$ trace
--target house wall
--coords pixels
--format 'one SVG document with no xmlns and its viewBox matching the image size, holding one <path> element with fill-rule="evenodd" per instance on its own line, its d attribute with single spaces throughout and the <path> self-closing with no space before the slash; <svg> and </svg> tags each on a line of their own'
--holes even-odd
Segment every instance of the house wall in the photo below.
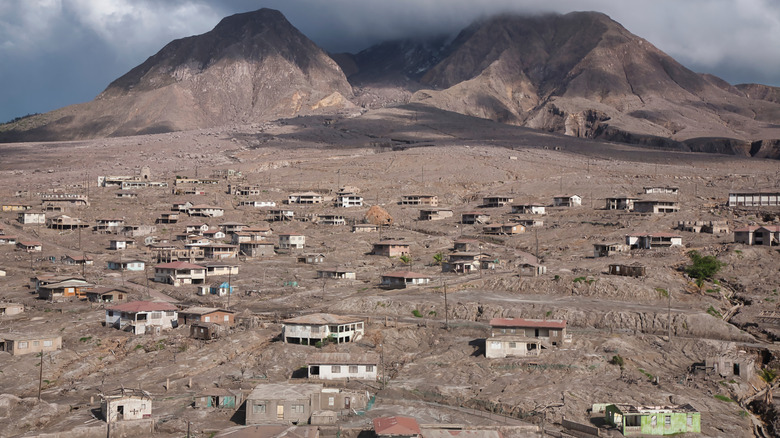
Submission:
<svg viewBox="0 0 780 438">
<path fill-rule="evenodd" d="M 109 424 L 120 420 L 136 420 L 146 418 L 151 418 L 152 412 L 152 403 L 151 399 L 139 397 L 125 397 L 118 399 L 114 399 L 104 400 L 101 406 L 101 410 L 103 417 Z M 119 409 L 121 407 L 123 412 L 120 419 Z"/>
<path fill-rule="evenodd" d="M 349 365 L 345 364 L 311 364 L 309 367 L 309 379 L 334 380 L 350 379 L 371 380 L 377 380 L 377 364 L 370 365 L 360 364 Z M 312 374 L 312 367 L 319 367 L 319 375 Z"/>
<path fill-rule="evenodd" d="M 62 348 L 62 338 L 59 336 L 55 337 L 44 337 L 27 339 L 5 340 L 5 350 L 14 356 L 21 355 L 55 351 Z"/>
<path fill-rule="evenodd" d="M 539 356 L 541 349 L 540 345 L 530 351 L 528 348 L 529 342 L 517 341 L 513 341 L 504 339 L 488 338 L 486 341 L 485 353 L 487 358 L 525 357 L 530 356 Z"/>
<path fill-rule="evenodd" d="M 265 400 L 247 399 L 246 410 L 246 419 L 245 423 L 248 425 L 253 424 L 285 423 L 290 424 L 296 423 L 303 424 L 307 424 L 311 415 L 311 398 L 299 398 L 301 399 L 281 400 Z"/>
</svg>

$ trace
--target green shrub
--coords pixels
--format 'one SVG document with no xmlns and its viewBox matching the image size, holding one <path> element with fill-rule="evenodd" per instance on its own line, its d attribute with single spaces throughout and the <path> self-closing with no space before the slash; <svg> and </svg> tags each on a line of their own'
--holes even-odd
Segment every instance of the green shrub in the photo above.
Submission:
<svg viewBox="0 0 780 438">
<path fill-rule="evenodd" d="M 711 305 L 710 305 L 706 312 L 711 315 L 718 318 L 722 318 L 722 314 L 716 309 Z"/>
<path fill-rule="evenodd" d="M 709 280 L 720 271 L 720 270 L 725 264 L 712 255 L 702 256 L 697 250 L 692 250 L 687 253 L 692 262 L 692 264 L 685 267 L 684 270 L 689 276 L 698 280 Z"/>
<path fill-rule="evenodd" d="M 611 364 L 616 365 L 623 369 L 624 365 L 624 359 L 619 355 L 614 355 L 610 361 L 608 362 Z"/>
<path fill-rule="evenodd" d="M 412 312 L 413 316 L 417 317 L 418 318 L 422 318 L 423 316 L 419 310 L 415 309 Z"/>
<path fill-rule="evenodd" d="M 717 394 L 713 397 L 721 401 L 726 402 L 735 402 L 727 396 L 719 394 Z"/>
</svg>

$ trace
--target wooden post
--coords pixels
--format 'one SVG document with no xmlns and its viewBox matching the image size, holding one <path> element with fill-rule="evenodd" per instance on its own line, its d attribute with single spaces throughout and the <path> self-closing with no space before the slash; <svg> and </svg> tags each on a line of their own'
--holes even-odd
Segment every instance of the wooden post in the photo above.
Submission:
<svg viewBox="0 0 780 438">
<path fill-rule="evenodd" d="M 446 330 L 449 330 L 448 317 L 448 311 L 447 290 L 447 285 L 445 280 L 444 285 L 444 291 L 445 311 L 445 326 Z"/>
<path fill-rule="evenodd" d="M 40 368 L 39 373 L 39 380 L 38 397 L 38 401 L 41 401 L 42 384 L 43 364 L 43 358 L 44 354 L 45 353 L 41 352 Z"/>
</svg>

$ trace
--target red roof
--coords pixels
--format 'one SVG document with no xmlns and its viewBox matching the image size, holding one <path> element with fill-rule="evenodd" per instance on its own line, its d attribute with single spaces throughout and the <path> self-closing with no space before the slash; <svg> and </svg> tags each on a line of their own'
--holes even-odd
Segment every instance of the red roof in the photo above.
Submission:
<svg viewBox="0 0 780 438">
<path fill-rule="evenodd" d="M 374 430 L 377 435 L 417 435 L 421 433 L 419 425 L 415 419 L 410 417 L 392 416 L 394 417 L 381 417 L 373 419 Z"/>
<path fill-rule="evenodd" d="M 175 270 L 182 269 L 205 269 L 205 267 L 181 261 L 172 262 L 158 265 L 156 265 L 155 268 L 166 269 L 177 269 Z"/>
<path fill-rule="evenodd" d="M 750 225 L 752 226 L 748 226 L 741 228 L 735 229 L 734 232 L 751 232 L 755 231 L 761 227 L 754 225 Z"/>
<path fill-rule="evenodd" d="M 566 327 L 567 320 L 544 320 L 515 318 L 495 318 L 490 320 L 490 325 L 494 327 L 508 327 L 523 328 L 527 327 L 536 328 L 549 328 L 562 329 Z"/>
<path fill-rule="evenodd" d="M 780 225 L 766 225 L 761 227 L 761 228 L 765 229 L 771 232 L 780 232 Z"/>
<path fill-rule="evenodd" d="M 163 302 L 136 301 L 105 308 L 108 310 L 112 310 L 131 313 L 155 311 L 170 311 L 177 310 L 177 307 L 169 303 Z"/>
</svg>

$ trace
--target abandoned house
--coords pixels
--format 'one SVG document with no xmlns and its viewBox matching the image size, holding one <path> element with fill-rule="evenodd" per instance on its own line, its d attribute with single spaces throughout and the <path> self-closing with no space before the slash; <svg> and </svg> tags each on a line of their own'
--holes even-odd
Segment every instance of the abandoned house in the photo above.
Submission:
<svg viewBox="0 0 780 438">
<path fill-rule="evenodd" d="M 363 197 L 355 194 L 349 193 L 351 194 L 341 194 L 336 197 L 335 204 L 336 207 L 348 208 L 351 207 L 363 207 Z"/>
<path fill-rule="evenodd" d="M 109 239 L 109 249 L 114 250 L 124 250 L 130 248 L 136 248 L 136 242 L 132 239 Z"/>
<path fill-rule="evenodd" d="M 679 188 L 672 186 L 647 186 L 643 188 L 643 194 L 670 194 L 677 195 L 679 192 Z"/>
<path fill-rule="evenodd" d="M 511 214 L 525 214 L 546 215 L 546 210 L 545 205 L 533 203 L 528 204 L 518 204 L 512 205 Z"/>
<path fill-rule="evenodd" d="M 749 245 L 754 245 L 755 231 L 761 227 L 756 225 L 749 226 L 738 228 L 734 230 L 734 242 Z"/>
<path fill-rule="evenodd" d="M 309 191 L 311 192 L 293 193 L 288 196 L 287 203 L 290 204 L 319 204 L 323 203 L 324 199 L 322 195 L 318 193 Z"/>
<path fill-rule="evenodd" d="M 635 233 L 626 235 L 626 244 L 632 249 L 650 249 L 676 247 L 682 247 L 682 236 L 670 233 Z"/>
<path fill-rule="evenodd" d="M 9 353 L 14 356 L 49 352 L 58 350 L 62 348 L 62 340 L 61 336 L 28 334 L 7 333 L 5 334 L 0 334 L 0 352 L 4 351 Z"/>
<path fill-rule="evenodd" d="M 312 416 L 319 412 L 329 411 L 336 415 L 341 412 L 349 412 L 354 409 L 364 409 L 368 401 L 365 391 L 351 391 L 334 388 L 324 388 L 319 384 L 297 384 L 283 383 L 275 384 L 259 384 L 247 397 L 246 408 L 246 424 L 298 424 L 319 423 Z"/>
<path fill-rule="evenodd" d="M 701 433 L 700 414 L 689 404 L 673 406 L 637 406 L 626 404 L 610 404 L 605 409 L 605 419 L 607 423 L 617 428 L 624 436 L 645 435 L 672 435 L 684 433 Z"/>
<path fill-rule="evenodd" d="M 105 327 L 113 327 L 122 330 L 129 331 L 136 335 L 148 333 L 158 334 L 162 331 L 174 328 L 178 326 L 178 310 L 176 306 L 165 302 L 134 301 L 106 308 Z"/>
<path fill-rule="evenodd" d="M 301 234 L 293 233 L 279 233 L 279 242 L 278 244 L 280 249 L 300 249 L 304 248 L 305 244 L 306 236 Z"/>
<path fill-rule="evenodd" d="M 3 204 L 2 207 L 2 211 L 6 212 L 7 211 L 25 211 L 31 209 L 32 207 L 31 205 L 21 204 Z"/>
<path fill-rule="evenodd" d="M 597 243 L 593 244 L 594 250 L 594 258 L 603 257 L 607 257 L 622 252 L 629 252 L 630 246 L 619 243 Z"/>
<path fill-rule="evenodd" d="M 373 244 L 372 254 L 377 255 L 391 257 L 396 257 L 405 256 L 410 254 L 410 244 L 406 242 L 398 240 L 391 240 L 387 239 Z"/>
<path fill-rule="evenodd" d="M 178 222 L 180 216 L 179 213 L 163 213 L 156 219 L 156 223 L 161 224 L 174 224 Z"/>
<path fill-rule="evenodd" d="M 482 242 L 478 240 L 474 239 L 469 239 L 461 238 L 454 241 L 453 250 L 457 252 L 461 251 L 465 252 L 474 251 L 479 251 L 482 246 Z"/>
<path fill-rule="evenodd" d="M 408 271 L 394 271 L 381 275 L 381 286 L 387 288 L 405 288 L 409 286 L 420 285 L 424 285 L 430 283 L 431 279 L 429 275 L 421 274 Z"/>
<path fill-rule="evenodd" d="M 85 292 L 87 300 L 91 302 L 106 303 L 123 302 L 128 299 L 128 292 L 124 289 L 112 287 L 93 287 Z"/>
<path fill-rule="evenodd" d="M 107 261 L 107 269 L 111 270 L 128 271 L 144 271 L 145 267 L 145 260 L 135 259 L 121 260 L 113 260 Z"/>
<path fill-rule="evenodd" d="M 147 419 L 152 417 L 152 398 L 150 394 L 145 391 L 138 389 L 133 389 L 123 388 L 114 395 L 101 395 L 101 413 L 105 421 L 110 424 L 118 421 Z"/>
<path fill-rule="evenodd" d="M 668 200 L 638 200 L 634 202 L 634 212 L 641 213 L 651 213 L 655 214 L 662 213 L 672 213 L 680 211 L 680 206 L 678 201 Z"/>
<path fill-rule="evenodd" d="M 73 218 L 69 216 L 65 215 L 60 215 L 53 218 L 48 218 L 45 225 L 49 228 L 59 230 L 70 230 L 89 227 L 89 225 L 83 222 L 78 218 Z"/>
<path fill-rule="evenodd" d="M 169 284 L 176 286 L 192 284 L 201 284 L 205 283 L 206 275 L 206 268 L 202 266 L 180 261 L 173 262 L 157 265 L 155 267 L 154 281 Z"/>
<path fill-rule="evenodd" d="M 198 222 L 190 223 L 184 225 L 184 234 L 196 234 L 201 235 L 205 232 L 209 230 L 209 225 L 205 223 Z"/>
<path fill-rule="evenodd" d="M 359 317 L 344 316 L 322 313 L 318 313 L 282 320 L 282 338 L 285 343 L 291 343 L 307 345 L 311 345 L 328 340 L 337 343 L 354 342 L 360 339 L 365 334 L 364 320 Z"/>
<path fill-rule="evenodd" d="M 41 224 L 45 224 L 46 220 L 45 213 L 29 212 L 20 212 L 17 216 L 17 221 L 22 224 L 26 225 Z"/>
<path fill-rule="evenodd" d="M 514 198 L 509 196 L 495 195 L 488 196 L 484 197 L 483 196 L 482 207 L 489 208 L 494 208 L 503 207 L 514 202 Z"/>
<path fill-rule="evenodd" d="M 216 295 L 221 297 L 226 296 L 232 294 L 236 291 L 236 287 L 231 285 L 227 282 L 219 282 L 209 285 L 203 285 L 198 287 L 198 294 L 202 296 L 209 295 Z"/>
<path fill-rule="evenodd" d="M 194 339 L 203 340 L 211 340 L 221 337 L 225 330 L 225 327 L 217 323 L 205 322 L 194 322 L 190 324 L 190 337 Z"/>
<path fill-rule="evenodd" d="M 124 218 L 96 218 L 96 224 L 93 228 L 93 232 L 100 233 L 116 233 L 120 228 L 124 226 L 125 220 Z"/>
<path fill-rule="evenodd" d="M 754 245 L 775 246 L 780 245 L 780 225 L 764 225 L 757 229 L 754 233 Z"/>
<path fill-rule="evenodd" d="M 38 295 L 40 299 L 51 301 L 66 298 L 74 298 L 78 299 L 85 298 L 88 289 L 92 288 L 95 285 L 79 279 L 70 279 L 62 281 L 46 284 L 38 287 Z"/>
<path fill-rule="evenodd" d="M 698 233 L 707 233 L 714 234 L 729 233 L 729 228 L 728 221 L 678 221 L 676 229 L 683 231 Z"/>
<path fill-rule="evenodd" d="M 400 205 L 407 205 L 418 206 L 422 205 L 433 206 L 438 206 L 438 197 L 434 195 L 426 194 L 412 194 L 410 195 L 403 195 L 401 198 Z"/>
<path fill-rule="evenodd" d="M 509 219 L 514 223 L 520 224 L 527 228 L 530 227 L 540 227 L 544 226 L 544 220 L 536 218 L 528 217 L 516 217 Z"/>
<path fill-rule="evenodd" d="M 69 255 L 64 255 L 61 259 L 64 264 L 69 265 L 84 265 L 89 266 L 94 264 L 94 260 L 90 256 L 84 255 L 79 256 L 78 254 L 73 256 Z"/>
<path fill-rule="evenodd" d="M 226 233 L 225 232 L 221 230 L 216 229 L 214 230 L 208 230 L 203 232 L 202 235 L 205 238 L 211 240 L 221 239 L 226 237 Z"/>
<path fill-rule="evenodd" d="M 525 226 L 515 223 L 506 223 L 504 224 L 497 224 L 487 225 L 483 227 L 483 233 L 487 235 L 514 235 L 524 233 L 526 230 Z"/>
<path fill-rule="evenodd" d="M 274 246 L 273 242 L 261 241 L 246 241 L 238 244 L 239 248 L 239 254 L 249 257 L 269 257 L 275 255 Z"/>
<path fill-rule="evenodd" d="M 419 220 L 424 221 L 429 221 L 442 220 L 453 216 L 453 210 L 449 209 L 431 208 L 433 209 L 421 209 L 419 213 Z"/>
<path fill-rule="evenodd" d="M 634 211 L 634 202 L 640 199 L 638 198 L 628 196 L 621 196 L 617 197 L 607 197 L 606 200 L 605 210 L 619 210 Z"/>
<path fill-rule="evenodd" d="M 487 223 L 490 219 L 490 215 L 482 212 L 473 211 L 471 212 L 466 212 L 462 213 L 461 218 L 461 224 L 483 224 Z"/>
<path fill-rule="evenodd" d="M 491 337 L 502 335 L 519 335 L 531 338 L 536 338 L 542 341 L 542 346 L 560 346 L 569 339 L 566 332 L 566 320 L 547 320 L 514 318 L 495 318 L 490 320 L 491 332 Z"/>
<path fill-rule="evenodd" d="M 229 234 L 243 231 L 244 229 L 248 227 L 246 224 L 238 222 L 225 222 L 220 224 L 219 225 L 219 229 L 225 233 L 225 234 Z"/>
<path fill-rule="evenodd" d="M 307 359 L 308 379 L 331 380 L 352 380 L 352 379 L 377 381 L 377 372 L 380 361 L 379 355 L 375 353 L 358 354 L 342 353 L 313 353 Z"/>
<path fill-rule="evenodd" d="M 341 215 L 331 214 L 317 214 L 314 218 L 314 222 L 320 225 L 324 225 L 337 226 L 346 225 L 347 222 L 345 217 Z"/>
<path fill-rule="evenodd" d="M 356 279 L 356 275 L 355 271 L 344 269 L 333 268 L 329 269 L 323 269 L 317 270 L 317 278 L 335 279 L 337 280 L 348 279 L 352 280 Z"/>
<path fill-rule="evenodd" d="M 637 263 L 632 265 L 618 264 L 610 264 L 608 267 L 608 274 L 613 275 L 635 277 L 642 277 L 646 276 L 646 267 Z"/>
<path fill-rule="evenodd" d="M 295 218 L 295 214 L 294 210 L 286 209 L 272 209 L 267 211 L 266 219 L 269 221 L 290 221 Z"/>
<path fill-rule="evenodd" d="M 422 434 L 421 429 L 418 423 L 413 417 L 392 416 L 390 417 L 380 417 L 372 419 L 375 434 L 380 438 L 421 438 Z"/>
<path fill-rule="evenodd" d="M 515 335 L 509 334 L 507 335 L 502 334 L 494 336 L 488 337 L 485 342 L 485 354 L 487 358 L 525 357 L 534 357 L 540 355 L 541 347 L 541 341 L 536 338 L 532 338 L 521 335 Z"/>
<path fill-rule="evenodd" d="M 578 195 L 574 194 L 575 195 L 565 195 L 555 196 L 553 199 L 553 207 L 573 207 L 582 205 L 582 197 Z"/>
<path fill-rule="evenodd" d="M 206 277 L 208 278 L 216 276 L 223 276 L 238 275 L 239 271 L 239 265 L 235 263 L 218 261 L 214 261 L 210 262 L 207 262 L 199 264 L 205 268 L 206 268 Z"/>
<path fill-rule="evenodd" d="M 307 253 L 301 255 L 297 257 L 297 262 L 307 264 L 319 264 L 324 262 L 325 255 L 321 253 Z"/>
<path fill-rule="evenodd" d="M 17 303 L 8 303 L 2 302 L 4 303 L 0 303 L 0 316 L 11 316 L 23 313 L 24 311 L 24 305 Z"/>
<path fill-rule="evenodd" d="M 224 209 L 220 207 L 215 206 L 211 206 L 202 204 L 192 206 L 188 209 L 188 213 L 190 216 L 213 217 L 222 217 L 224 214 Z"/>
<path fill-rule="evenodd" d="M 780 206 L 780 191 L 768 190 L 766 191 L 760 190 L 755 191 L 735 192 L 729 193 L 727 205 L 729 207 L 773 207 Z"/>
<path fill-rule="evenodd" d="M 740 353 L 729 353 L 707 357 L 705 361 L 705 369 L 707 373 L 712 373 L 725 379 L 740 378 L 748 383 L 754 375 L 756 357 L 752 355 L 746 354 L 744 351 Z"/>
<path fill-rule="evenodd" d="M 224 326 L 229 327 L 234 325 L 235 312 L 229 310 L 207 307 L 192 307 L 178 311 L 178 321 L 179 325 L 185 325 L 198 322 L 213 323 L 217 323 Z"/>
<path fill-rule="evenodd" d="M 238 254 L 239 246 L 230 244 L 210 242 L 209 244 L 196 245 L 204 251 L 204 258 L 209 259 L 218 259 L 216 260 L 235 258 Z"/>
<path fill-rule="evenodd" d="M 450 272 L 467 274 L 482 269 L 482 260 L 489 261 L 493 259 L 487 254 L 479 252 L 454 252 L 448 255 L 447 260 L 442 263 L 442 272 Z"/>
<path fill-rule="evenodd" d="M 197 408 L 208 408 L 231 409 L 235 409 L 241 405 L 243 401 L 242 396 L 242 392 L 239 390 L 232 390 L 224 388 L 209 388 L 202 391 L 195 396 L 194 406 Z"/>
<path fill-rule="evenodd" d="M 372 232 L 376 232 L 379 230 L 379 226 L 374 224 L 354 224 L 352 227 L 352 233 Z"/>
<path fill-rule="evenodd" d="M 519 270 L 518 274 L 522 277 L 537 277 L 546 274 L 547 270 L 546 266 L 540 264 L 536 262 L 530 261 L 520 262 L 518 266 Z"/>
<path fill-rule="evenodd" d="M 271 201 L 267 201 L 245 200 L 240 200 L 238 204 L 239 207 L 243 206 L 247 206 L 256 208 L 271 207 L 275 207 L 277 202 Z"/>
</svg>

